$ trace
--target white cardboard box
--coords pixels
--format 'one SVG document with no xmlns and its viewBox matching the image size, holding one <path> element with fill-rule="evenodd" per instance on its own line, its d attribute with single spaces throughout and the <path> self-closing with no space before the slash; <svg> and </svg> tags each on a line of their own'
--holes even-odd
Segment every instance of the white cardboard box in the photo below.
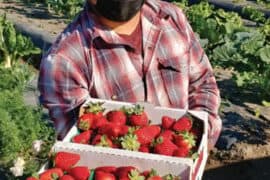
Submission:
<svg viewBox="0 0 270 180">
<path fill-rule="evenodd" d="M 59 141 L 54 145 L 53 150 L 57 152 L 62 151 L 75 152 L 81 154 L 81 159 L 78 165 L 85 165 L 91 168 L 107 165 L 124 166 L 128 165 L 137 167 L 140 171 L 149 170 L 152 168 L 156 169 L 160 175 L 171 174 L 180 176 L 182 180 L 201 180 L 207 159 L 207 132 L 208 126 L 207 119 L 208 117 L 206 112 L 198 111 L 187 111 L 182 109 L 178 109 L 155 106 L 147 103 L 135 103 L 144 106 L 146 112 L 151 120 L 151 124 L 160 124 L 162 115 L 169 115 L 169 116 L 177 119 L 187 113 L 195 117 L 199 120 L 203 122 L 203 135 L 198 150 L 198 157 L 195 161 L 190 158 L 183 158 L 166 156 L 162 155 L 139 152 L 95 146 L 82 144 L 78 144 L 70 142 L 72 137 L 78 133 L 77 127 L 73 126 L 63 141 Z M 96 99 L 90 98 L 85 104 L 89 102 L 104 102 L 103 107 L 108 111 L 126 106 L 127 107 L 136 105 L 131 103 L 121 102 L 106 100 Z"/>
</svg>

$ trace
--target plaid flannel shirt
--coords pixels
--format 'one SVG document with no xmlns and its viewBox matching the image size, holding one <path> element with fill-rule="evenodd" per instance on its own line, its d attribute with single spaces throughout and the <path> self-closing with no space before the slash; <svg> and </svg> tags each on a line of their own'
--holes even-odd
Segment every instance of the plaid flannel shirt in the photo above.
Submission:
<svg viewBox="0 0 270 180">
<path fill-rule="evenodd" d="M 130 51 L 126 48 L 131 45 L 114 32 L 99 24 L 97 18 L 90 10 L 87 6 L 82 11 L 79 15 L 65 30 L 59 37 L 42 60 L 39 79 L 39 89 L 41 94 L 40 99 L 42 104 L 49 109 L 50 117 L 54 121 L 56 130 L 61 140 L 75 121 L 70 112 L 79 106 L 89 97 L 108 99 L 114 98 L 119 101 L 126 101 L 130 102 L 143 101 L 147 101 L 156 105 L 177 108 L 197 110 L 202 110 L 209 113 L 209 143 L 212 147 L 216 142 L 220 133 L 222 124 L 218 114 L 218 110 L 220 102 L 219 93 L 212 69 L 208 59 L 196 38 L 186 18 L 181 9 L 170 3 L 164 2 L 157 0 L 146 0 L 141 10 L 141 18 L 143 49 L 143 55 L 141 59 L 136 59 L 142 64 L 140 72 L 134 66 L 133 59 L 129 55 Z"/>
</svg>

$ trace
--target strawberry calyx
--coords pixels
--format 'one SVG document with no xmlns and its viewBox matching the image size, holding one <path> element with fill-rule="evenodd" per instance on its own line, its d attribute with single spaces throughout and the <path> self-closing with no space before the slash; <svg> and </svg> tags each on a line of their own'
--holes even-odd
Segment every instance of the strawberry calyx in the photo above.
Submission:
<svg viewBox="0 0 270 180">
<path fill-rule="evenodd" d="M 128 150 L 134 151 L 138 151 L 140 147 L 140 144 L 138 140 L 136 135 L 132 134 L 126 134 L 126 135 L 120 138 L 122 148 Z"/>
<path fill-rule="evenodd" d="M 178 135 L 176 135 L 175 139 L 179 138 L 179 136 L 181 140 L 182 138 L 182 142 L 180 143 L 176 143 L 180 146 L 186 146 L 190 149 L 196 145 L 195 136 L 191 133 L 187 131 L 183 131 L 185 132 L 178 133 Z"/>
<path fill-rule="evenodd" d="M 95 102 L 91 102 L 87 104 L 85 108 L 85 112 L 88 113 L 92 113 L 97 114 L 101 112 L 103 113 L 105 110 L 106 109 L 101 106 L 105 103 L 103 102 L 99 102 L 93 103 Z"/>
<path fill-rule="evenodd" d="M 106 136 L 108 135 L 104 135 L 100 136 L 100 143 L 99 141 L 96 145 L 98 146 L 105 147 L 111 147 L 112 145 L 112 141 Z"/>
<path fill-rule="evenodd" d="M 136 169 L 131 170 L 128 174 L 128 176 L 129 180 L 144 180 L 145 178 L 145 177 L 141 175 L 139 171 Z"/>
</svg>

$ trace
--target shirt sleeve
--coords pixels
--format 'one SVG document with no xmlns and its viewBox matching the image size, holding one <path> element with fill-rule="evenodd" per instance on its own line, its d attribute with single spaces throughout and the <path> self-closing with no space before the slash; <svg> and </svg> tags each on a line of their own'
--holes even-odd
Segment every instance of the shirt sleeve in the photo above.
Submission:
<svg viewBox="0 0 270 180">
<path fill-rule="evenodd" d="M 220 96 L 219 92 L 212 68 L 208 58 L 201 46 L 185 16 L 180 9 L 177 14 L 178 23 L 178 27 L 186 34 L 189 47 L 189 105 L 189 109 L 196 110 L 202 110 L 208 112 L 209 117 L 208 121 L 209 121 L 208 137 L 209 143 L 208 143 L 210 148 L 214 147 L 219 137 L 221 130 L 222 126 L 222 122 L 218 114 L 218 110 L 220 105 Z"/>
<path fill-rule="evenodd" d="M 72 44 L 67 41 L 59 46 L 58 50 L 51 51 L 47 56 L 43 58 L 40 68 L 39 80 L 38 85 L 40 93 L 40 102 L 49 110 L 49 114 L 51 119 L 54 123 L 57 134 L 59 139 L 62 139 L 66 134 L 72 125 L 74 124 L 78 114 L 78 108 L 89 96 L 89 85 L 88 80 L 89 72 L 86 70 L 88 66 L 84 64 L 85 58 L 82 51 L 80 47 L 76 46 L 75 40 Z"/>
</svg>

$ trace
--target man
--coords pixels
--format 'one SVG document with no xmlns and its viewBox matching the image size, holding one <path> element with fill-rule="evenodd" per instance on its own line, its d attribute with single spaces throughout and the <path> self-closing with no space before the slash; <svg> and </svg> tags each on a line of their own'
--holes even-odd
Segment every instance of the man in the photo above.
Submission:
<svg viewBox="0 0 270 180">
<path fill-rule="evenodd" d="M 78 107 L 89 97 L 131 102 L 146 101 L 160 106 L 207 111 L 209 115 L 209 147 L 212 148 L 215 144 L 221 129 L 221 122 L 218 116 L 219 98 L 219 93 L 210 63 L 195 37 L 182 11 L 173 4 L 156 0 L 89 0 L 84 9 L 59 37 L 42 61 L 40 70 L 39 87 L 41 94 L 41 102 L 49 109 L 50 115 L 61 140 L 73 124 L 77 114 Z"/>
</svg>

